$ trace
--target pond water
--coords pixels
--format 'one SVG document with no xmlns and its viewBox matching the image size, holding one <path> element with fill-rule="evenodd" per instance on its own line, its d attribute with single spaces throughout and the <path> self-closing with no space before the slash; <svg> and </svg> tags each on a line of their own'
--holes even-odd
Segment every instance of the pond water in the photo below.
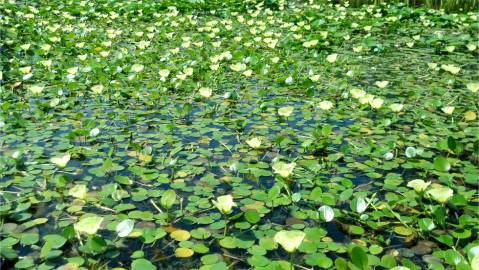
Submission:
<svg viewBox="0 0 479 270">
<path fill-rule="evenodd" d="M 133 3 L 110 1 L 97 6 L 84 3 L 53 1 L 45 5 L 10 3 L 0 8 L 8 14 L 2 76 L 0 125 L 0 267 L 9 269 L 290 269 L 290 255 L 276 236 L 280 231 L 301 231 L 305 236 L 294 253 L 294 269 L 389 269 L 399 265 L 412 269 L 442 269 L 456 267 L 477 270 L 471 265 L 478 255 L 478 154 L 477 91 L 479 87 L 477 36 L 477 13 L 453 15 L 437 11 L 396 6 L 349 8 L 321 3 L 296 3 L 288 0 L 288 6 L 208 7 L 192 5 L 193 10 L 167 7 L 150 0 Z M 224 214 L 215 201 L 231 194 L 235 206 Z M 35 34 L 37 28 L 49 34 L 44 38 Z M 421 183 L 425 189 L 416 193 L 416 184 Z M 134 225 L 122 229 L 124 220 Z"/>
</svg>

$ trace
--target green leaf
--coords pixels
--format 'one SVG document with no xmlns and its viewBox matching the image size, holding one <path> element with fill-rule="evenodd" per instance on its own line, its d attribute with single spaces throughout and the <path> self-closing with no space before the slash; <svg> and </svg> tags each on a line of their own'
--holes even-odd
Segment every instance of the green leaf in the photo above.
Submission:
<svg viewBox="0 0 479 270">
<path fill-rule="evenodd" d="M 423 219 L 419 219 L 418 223 L 419 227 L 422 231 L 430 231 L 434 229 L 436 227 L 433 220 L 429 218 L 421 218 Z"/>
<path fill-rule="evenodd" d="M 155 270 L 158 268 L 149 261 L 143 258 L 140 259 L 136 259 L 132 262 L 131 266 L 131 270 Z"/>
<path fill-rule="evenodd" d="M 450 249 L 444 253 L 444 257 L 447 263 L 451 265 L 457 265 L 463 261 L 464 259 L 461 254 L 454 250 Z"/>
<path fill-rule="evenodd" d="M 357 246 L 353 247 L 350 253 L 350 257 L 352 261 L 353 264 L 360 269 L 366 270 L 364 269 L 369 269 L 368 262 L 368 258 L 367 254 L 361 247 Z"/>
<path fill-rule="evenodd" d="M 31 245 L 37 243 L 39 240 L 39 234 L 35 233 L 25 233 L 21 235 L 20 243 L 23 245 Z"/>
<path fill-rule="evenodd" d="M 220 245 L 225 248 L 232 249 L 237 247 L 236 240 L 236 238 L 228 236 L 219 241 Z"/>
<path fill-rule="evenodd" d="M 211 236 L 211 232 L 210 232 L 204 228 L 200 227 L 200 228 L 195 229 L 190 232 L 192 237 L 196 238 L 197 239 L 206 239 L 210 237 Z"/>
<path fill-rule="evenodd" d="M 434 169 L 441 172 L 448 172 L 451 168 L 451 166 L 447 158 L 442 156 L 441 156 L 434 158 Z"/>
<path fill-rule="evenodd" d="M 333 265 L 333 261 L 323 253 L 315 253 L 313 254 L 307 255 L 305 260 L 306 264 L 310 265 L 311 266 L 318 266 L 322 268 L 328 269 L 329 268 Z"/>
<path fill-rule="evenodd" d="M 268 265 L 270 262 L 271 261 L 267 258 L 261 255 L 253 255 L 247 259 L 248 263 L 252 266 L 258 267 L 262 267 Z"/>
<path fill-rule="evenodd" d="M 397 263 L 394 257 L 390 255 L 384 255 L 381 259 L 380 265 L 385 268 L 388 269 L 390 269 L 396 266 L 397 264 Z"/>
<path fill-rule="evenodd" d="M 167 209 L 169 209 L 172 207 L 176 200 L 176 196 L 177 196 L 174 190 L 170 189 L 166 191 L 165 191 L 162 196 L 160 202 L 161 206 L 162 206 Z"/>
<path fill-rule="evenodd" d="M 311 192 L 309 196 L 310 200 L 312 200 L 316 202 L 321 202 L 322 196 L 322 191 L 321 187 L 315 187 Z"/>
<path fill-rule="evenodd" d="M 261 218 L 259 214 L 256 210 L 248 209 L 250 210 L 245 211 L 244 215 L 246 220 L 250 223 L 253 224 L 254 224 L 260 221 L 261 219 Z"/>
<path fill-rule="evenodd" d="M 23 269 L 30 268 L 34 266 L 34 262 L 32 258 L 28 257 L 27 257 L 18 261 L 15 265 L 15 267 L 19 269 Z"/>
<path fill-rule="evenodd" d="M 54 234 L 50 234 L 52 235 L 45 235 L 43 238 L 46 242 L 50 244 L 52 248 L 59 248 L 63 246 L 66 242 L 66 240 L 63 236 Z"/>
<path fill-rule="evenodd" d="M 85 245 L 91 252 L 96 253 L 100 253 L 104 251 L 107 245 L 106 241 L 102 238 L 98 236 L 94 235 L 90 235 L 87 240 Z"/>
</svg>

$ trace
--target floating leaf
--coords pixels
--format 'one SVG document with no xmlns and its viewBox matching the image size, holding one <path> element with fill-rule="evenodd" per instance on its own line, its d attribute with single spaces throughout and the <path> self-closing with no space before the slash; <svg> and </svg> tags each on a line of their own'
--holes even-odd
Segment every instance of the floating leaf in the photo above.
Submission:
<svg viewBox="0 0 479 270">
<path fill-rule="evenodd" d="M 167 209 L 169 209 L 174 205 L 177 196 L 174 190 L 170 189 L 163 193 L 160 202 L 161 206 L 162 206 Z"/>
<path fill-rule="evenodd" d="M 450 170 L 451 168 L 451 166 L 447 158 L 445 157 L 439 156 L 434 159 L 434 169 L 435 169 L 441 172 L 446 172 Z"/>
<path fill-rule="evenodd" d="M 131 266 L 131 270 L 155 270 L 158 268 L 149 261 L 145 259 L 141 258 L 142 259 L 136 259 L 132 262 Z"/>
<path fill-rule="evenodd" d="M 366 253 L 361 247 L 357 246 L 353 247 L 350 253 L 350 256 L 353 264 L 360 269 L 369 269 L 368 264 L 368 257 Z"/>
<path fill-rule="evenodd" d="M 408 236 L 414 233 L 414 231 L 407 227 L 403 226 L 397 226 L 395 227 L 394 228 L 394 232 L 395 232 L 400 235 L 407 236 Z"/>
<path fill-rule="evenodd" d="M 193 256 L 194 252 L 194 251 L 188 248 L 177 248 L 175 251 L 175 256 L 181 258 L 185 258 Z"/>
<path fill-rule="evenodd" d="M 170 235 L 170 237 L 177 241 L 185 241 L 189 239 L 191 235 L 188 231 L 184 230 L 174 230 Z"/>
</svg>

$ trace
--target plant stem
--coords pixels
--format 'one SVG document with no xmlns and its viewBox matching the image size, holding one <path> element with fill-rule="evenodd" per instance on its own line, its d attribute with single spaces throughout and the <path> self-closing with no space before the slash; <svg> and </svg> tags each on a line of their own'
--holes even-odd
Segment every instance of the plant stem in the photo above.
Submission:
<svg viewBox="0 0 479 270">
<path fill-rule="evenodd" d="M 293 270 L 294 270 L 294 252 L 291 252 L 290 255 L 290 269 Z"/>
<path fill-rule="evenodd" d="M 226 215 L 225 217 L 225 223 L 223 236 L 226 237 L 228 225 L 228 220 L 226 219 Z"/>
</svg>

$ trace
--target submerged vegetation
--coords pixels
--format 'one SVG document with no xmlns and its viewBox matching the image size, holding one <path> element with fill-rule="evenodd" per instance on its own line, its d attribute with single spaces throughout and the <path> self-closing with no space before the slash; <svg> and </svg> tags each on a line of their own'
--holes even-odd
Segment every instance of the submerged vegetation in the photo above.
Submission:
<svg viewBox="0 0 479 270">
<path fill-rule="evenodd" d="M 0 69 L 0 269 L 123 269 L 144 270 L 167 269 L 413 269 L 479 270 L 478 203 L 479 126 L 477 122 L 479 81 L 478 14 L 474 12 L 454 14 L 439 10 L 395 4 L 363 5 L 357 8 L 323 1 L 119 1 L 109 0 L 87 1 L 0 1 L 1 65 Z"/>
</svg>

